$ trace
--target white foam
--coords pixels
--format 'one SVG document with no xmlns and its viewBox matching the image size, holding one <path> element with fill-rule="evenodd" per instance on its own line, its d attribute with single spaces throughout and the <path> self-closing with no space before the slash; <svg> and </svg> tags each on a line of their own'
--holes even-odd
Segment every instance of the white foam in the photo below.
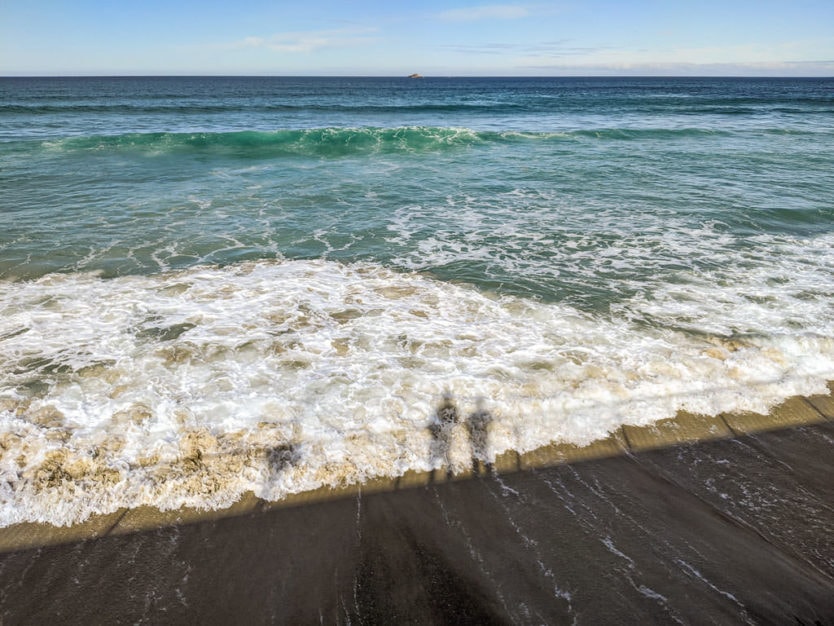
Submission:
<svg viewBox="0 0 834 626">
<path fill-rule="evenodd" d="M 480 409 L 490 412 L 489 457 L 508 448 L 527 450 L 554 440 L 588 443 L 623 423 L 646 424 L 684 409 L 708 414 L 739 409 L 763 411 L 788 395 L 819 392 L 834 375 L 834 343 L 829 281 L 818 298 L 820 277 L 831 276 L 830 241 L 818 240 L 817 259 L 804 267 L 798 256 L 775 272 L 739 272 L 739 284 L 720 285 L 709 276 L 691 276 L 687 287 L 654 286 L 651 299 L 640 293 L 609 315 L 592 315 L 564 305 L 491 295 L 417 274 L 398 273 L 373 264 L 346 265 L 324 261 L 265 261 L 105 280 L 94 274 L 54 274 L 35 281 L 3 284 L 0 293 L 0 500 L 0 525 L 29 520 L 70 523 L 127 505 L 225 507 L 246 489 L 270 500 L 322 485 L 334 485 L 439 465 L 428 428 L 446 394 L 464 419 Z M 469 466 L 470 445 L 462 423 L 449 434 L 448 457 L 457 468 Z"/>
</svg>

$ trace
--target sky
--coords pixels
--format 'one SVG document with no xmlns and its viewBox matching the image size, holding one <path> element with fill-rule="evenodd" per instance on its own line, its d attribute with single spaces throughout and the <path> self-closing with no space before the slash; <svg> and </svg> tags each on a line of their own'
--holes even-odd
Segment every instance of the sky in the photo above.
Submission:
<svg viewBox="0 0 834 626">
<path fill-rule="evenodd" d="M 360 0 L 145 0 L 130 2 L 107 0 L 0 0 L 0 75 L 316 75 L 397 76 L 418 73 L 428 76 L 548 76 L 581 75 L 834 76 L 834 0 L 570 0 L 550 2 L 503 2 Z"/>
</svg>

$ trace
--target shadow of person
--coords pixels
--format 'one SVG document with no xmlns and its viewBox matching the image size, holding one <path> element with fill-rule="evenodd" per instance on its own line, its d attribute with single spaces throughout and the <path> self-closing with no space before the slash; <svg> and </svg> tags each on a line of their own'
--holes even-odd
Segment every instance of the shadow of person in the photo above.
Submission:
<svg viewBox="0 0 834 626">
<path fill-rule="evenodd" d="M 450 394 L 445 392 L 441 403 L 428 427 L 432 437 L 430 448 L 430 464 L 432 468 L 430 476 L 430 482 L 434 482 L 435 474 L 438 465 L 446 468 L 446 479 L 450 478 L 452 474 L 452 468 L 450 456 L 451 440 L 454 426 L 459 420 L 459 414 Z"/>
<path fill-rule="evenodd" d="M 300 462 L 302 458 L 301 449 L 301 426 L 297 423 L 292 423 L 292 432 L 286 441 L 279 443 L 265 449 L 265 458 L 269 473 L 269 481 L 273 484 L 280 480 L 282 475 Z"/>
<path fill-rule="evenodd" d="M 472 453 L 472 467 L 473 475 L 477 477 L 481 475 L 481 469 L 486 474 L 490 476 L 494 474 L 494 468 L 493 463 L 489 461 L 489 427 L 493 419 L 491 414 L 483 408 L 482 401 L 479 400 L 476 411 L 469 415 L 465 423 L 469 437 Z"/>
</svg>

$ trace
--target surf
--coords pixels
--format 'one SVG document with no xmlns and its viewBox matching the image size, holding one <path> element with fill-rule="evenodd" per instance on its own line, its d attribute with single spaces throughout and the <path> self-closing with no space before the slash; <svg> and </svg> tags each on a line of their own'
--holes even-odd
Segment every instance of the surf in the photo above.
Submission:
<svg viewBox="0 0 834 626">
<path fill-rule="evenodd" d="M 764 411 L 788 395 L 818 393 L 834 370 L 834 337 L 812 333 L 795 335 L 725 334 L 721 327 L 701 332 L 656 326 L 619 316 L 589 314 L 569 306 L 492 293 L 367 263 L 277 260 L 105 279 L 90 273 L 50 274 L 37 280 L 5 284 L 0 299 L 0 442 L 5 506 L 0 524 L 36 520 L 59 524 L 77 522 L 90 515 L 149 503 L 160 508 L 229 506 L 244 490 L 273 501 L 292 493 L 432 468 L 437 463 L 430 426 L 443 402 L 452 403 L 458 415 L 489 414 L 488 460 L 505 450 L 527 451 L 553 441 L 586 444 L 622 424 L 646 425 L 682 410 L 711 415 L 734 410 Z M 451 464 L 468 464 L 464 441 L 452 442 Z M 680 314 L 677 297 L 670 298 L 673 316 Z M 648 312 L 662 316 L 663 301 Z"/>
</svg>

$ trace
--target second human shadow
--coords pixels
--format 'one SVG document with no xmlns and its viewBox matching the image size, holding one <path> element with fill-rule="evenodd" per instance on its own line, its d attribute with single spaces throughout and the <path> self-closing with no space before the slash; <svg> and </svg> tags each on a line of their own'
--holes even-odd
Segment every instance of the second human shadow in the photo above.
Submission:
<svg viewBox="0 0 834 626">
<path fill-rule="evenodd" d="M 460 413 L 450 394 L 446 392 L 428 427 L 432 437 L 430 447 L 430 464 L 432 468 L 430 481 L 434 482 L 438 465 L 445 470 L 447 480 L 453 476 L 453 465 L 450 456 L 452 438 L 455 428 L 460 421 Z M 474 476 L 494 475 L 494 466 L 490 460 L 489 439 L 490 426 L 493 420 L 491 413 L 483 408 L 483 402 L 479 400 L 476 409 L 463 422 L 470 446 L 472 471 Z"/>
</svg>

